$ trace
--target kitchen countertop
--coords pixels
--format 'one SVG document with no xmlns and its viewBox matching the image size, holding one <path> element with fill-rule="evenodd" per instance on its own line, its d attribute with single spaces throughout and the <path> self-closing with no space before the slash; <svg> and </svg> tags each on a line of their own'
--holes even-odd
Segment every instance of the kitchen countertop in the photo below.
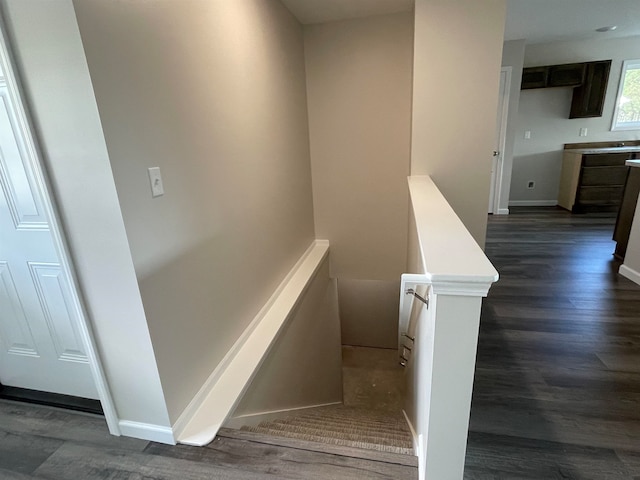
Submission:
<svg viewBox="0 0 640 480">
<path fill-rule="evenodd" d="M 586 154 L 612 153 L 621 153 L 636 152 L 640 152 L 640 146 L 623 146 L 621 147 L 607 147 L 603 148 L 569 149 L 565 149 L 564 151 L 569 153 Z"/>
<path fill-rule="evenodd" d="M 627 160 L 625 163 L 627 166 L 632 167 L 640 168 L 640 160 Z"/>
</svg>

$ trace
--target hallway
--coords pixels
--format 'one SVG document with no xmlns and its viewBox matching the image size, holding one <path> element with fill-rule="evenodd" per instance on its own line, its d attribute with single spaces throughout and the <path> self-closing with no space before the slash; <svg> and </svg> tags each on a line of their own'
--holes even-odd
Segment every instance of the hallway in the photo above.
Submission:
<svg viewBox="0 0 640 480">
<path fill-rule="evenodd" d="M 611 255 L 615 246 L 611 239 L 615 218 L 610 214 L 576 215 L 554 208 L 513 208 L 510 216 L 494 216 L 489 219 L 486 253 L 500 273 L 500 281 L 493 286 L 483 305 L 465 473 L 465 479 L 631 479 L 640 477 L 640 287 L 617 274 L 618 265 Z"/>
</svg>

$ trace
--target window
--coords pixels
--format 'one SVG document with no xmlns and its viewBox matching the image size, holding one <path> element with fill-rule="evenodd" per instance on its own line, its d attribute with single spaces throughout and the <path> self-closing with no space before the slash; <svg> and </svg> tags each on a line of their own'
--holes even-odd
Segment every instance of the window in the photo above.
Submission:
<svg viewBox="0 0 640 480">
<path fill-rule="evenodd" d="M 625 60 L 623 65 L 617 97 L 614 112 L 611 130 L 632 130 L 636 129 L 640 130 L 640 60 Z"/>
</svg>

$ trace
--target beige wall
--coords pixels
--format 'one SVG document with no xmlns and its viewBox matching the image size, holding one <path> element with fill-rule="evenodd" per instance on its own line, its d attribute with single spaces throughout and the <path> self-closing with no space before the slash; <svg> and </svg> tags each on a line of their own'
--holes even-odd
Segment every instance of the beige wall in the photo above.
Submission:
<svg viewBox="0 0 640 480">
<path fill-rule="evenodd" d="M 300 25 L 277 0 L 214 1 L 204 0 L 168 0 L 153 2 L 105 2 L 101 0 L 76 0 L 75 7 L 100 114 L 127 233 L 171 419 L 173 422 L 314 238 L 302 30 Z M 160 198 L 151 199 L 147 167 L 160 166 L 166 194 Z"/>
<path fill-rule="evenodd" d="M 338 278 L 343 332 L 369 330 L 378 337 L 373 341 L 376 346 L 389 346 L 388 332 L 393 331 L 397 322 L 397 298 L 390 308 L 387 298 L 397 294 L 399 277 L 405 267 L 408 212 L 408 198 L 406 179 L 409 171 L 413 22 L 411 12 L 309 26 L 305 27 L 305 50 L 316 235 L 320 238 L 328 238 L 331 243 L 331 272 Z M 346 343 L 364 344 L 364 339 L 347 335 L 342 340 Z M 384 298 L 366 294 L 383 290 Z M 392 335 L 391 346 L 397 340 Z"/>
<path fill-rule="evenodd" d="M 329 261 L 327 257 L 306 292 L 304 298 L 292 314 L 290 319 L 259 370 L 233 415 L 235 417 L 258 414 L 268 412 L 342 402 L 342 371 L 340 335 L 340 323 L 338 312 L 336 280 L 329 277 Z"/>
<path fill-rule="evenodd" d="M 416 0 L 415 13 L 414 78 L 411 167 L 411 175 L 431 175 L 435 183 L 479 244 L 484 246 L 488 206 L 491 167 L 506 5 L 506 0 L 488 0 L 480 2 L 473 0 Z"/>
<path fill-rule="evenodd" d="M 80 36 L 71 0 L 4 0 L 0 3 L 24 91 L 68 242 L 91 327 L 96 334 L 97 344 L 119 419 L 165 427 L 170 424 L 124 227 Z"/>
</svg>

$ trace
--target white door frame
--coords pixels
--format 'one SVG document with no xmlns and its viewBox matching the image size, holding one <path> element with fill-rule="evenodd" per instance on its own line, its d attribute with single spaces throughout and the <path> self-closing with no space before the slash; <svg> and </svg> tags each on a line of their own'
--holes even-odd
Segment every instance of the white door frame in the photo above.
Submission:
<svg viewBox="0 0 640 480">
<path fill-rule="evenodd" d="M 78 320 L 77 327 L 88 358 L 91 372 L 110 433 L 114 435 L 120 435 L 119 421 L 102 363 L 97 350 L 93 331 L 80 294 L 79 285 L 58 212 L 51 193 L 50 185 L 42 159 L 42 154 L 37 144 L 31 120 L 24 101 L 23 92 L 7 39 L 7 30 L 4 21 L 0 17 L 0 63 L 5 74 L 8 92 L 15 107 L 17 120 L 25 136 L 25 144 L 28 155 L 28 162 L 34 176 L 36 187 L 41 195 L 45 211 L 49 221 L 51 234 L 55 248 L 60 260 L 62 270 L 69 280 L 71 297 L 75 316 Z"/>
<path fill-rule="evenodd" d="M 497 160 L 496 168 L 494 173 L 495 181 L 491 183 L 494 185 L 493 206 L 493 214 L 507 214 L 509 209 L 500 209 L 500 203 L 503 193 L 504 154 L 506 146 L 506 134 L 508 119 L 509 102 L 511 85 L 512 71 L 512 66 L 503 66 L 500 72 L 505 74 L 505 79 L 504 92 L 502 98 L 502 108 L 500 112 L 495 112 L 501 116 L 499 138 L 498 148 L 499 154 Z"/>
</svg>

